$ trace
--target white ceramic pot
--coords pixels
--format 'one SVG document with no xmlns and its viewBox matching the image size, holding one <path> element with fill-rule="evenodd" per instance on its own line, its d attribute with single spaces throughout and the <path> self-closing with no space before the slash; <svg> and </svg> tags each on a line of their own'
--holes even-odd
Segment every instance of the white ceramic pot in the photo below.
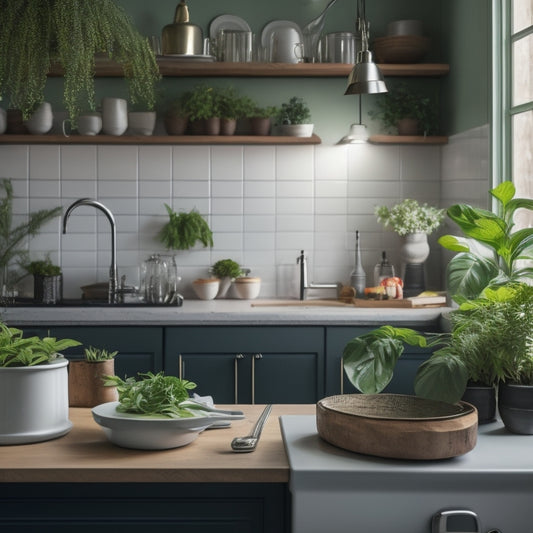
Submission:
<svg viewBox="0 0 533 533">
<path fill-rule="evenodd" d="M 78 124 L 77 128 L 80 135 L 87 135 L 91 136 L 98 135 L 102 129 L 102 118 L 101 113 L 97 112 L 93 112 L 78 116 Z"/>
<path fill-rule="evenodd" d="M 261 279 L 257 277 L 243 277 L 235 279 L 234 285 L 235 291 L 239 299 L 254 299 L 258 297 L 260 292 L 261 284 Z"/>
<path fill-rule="evenodd" d="M 292 124 L 290 125 L 283 125 L 279 126 L 279 134 L 283 136 L 312 137 L 314 125 L 312 124 Z"/>
<path fill-rule="evenodd" d="M 104 97 L 102 100 L 102 130 L 104 134 L 119 136 L 126 132 L 128 125 L 127 101 L 123 99 L 110 97 Z"/>
<path fill-rule="evenodd" d="M 402 261 L 406 264 L 421 264 L 429 257 L 430 249 L 427 238 L 427 234 L 423 233 L 413 233 L 405 236 L 404 238 L 404 242 L 400 250 Z"/>
<path fill-rule="evenodd" d="M 217 295 L 219 290 L 220 282 L 219 278 L 207 278 L 205 279 L 198 279 L 192 282 L 193 289 L 196 295 L 199 299 L 206 300 L 210 300 L 214 299 Z"/>
<path fill-rule="evenodd" d="M 0 444 L 4 445 L 23 444 L 44 441 L 62 436 L 70 431 L 72 424 L 68 418 L 68 359 L 60 358 L 55 361 L 47 364 L 24 367 L 0 367 Z"/>
<path fill-rule="evenodd" d="M 148 136 L 152 135 L 156 124 L 156 111 L 149 111 L 143 112 L 139 111 L 137 112 L 128 112 L 128 133 L 131 135 L 139 135 Z"/>
<path fill-rule="evenodd" d="M 52 129 L 53 123 L 53 116 L 51 104 L 48 102 L 43 102 L 25 123 L 28 130 L 31 134 L 46 134 Z"/>
</svg>

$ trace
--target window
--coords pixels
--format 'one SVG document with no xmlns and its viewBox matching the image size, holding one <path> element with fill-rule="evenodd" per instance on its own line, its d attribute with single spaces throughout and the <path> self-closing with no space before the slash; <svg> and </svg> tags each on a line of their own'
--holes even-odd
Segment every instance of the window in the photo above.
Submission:
<svg viewBox="0 0 533 533">
<path fill-rule="evenodd" d="M 533 198 L 533 0 L 507 0 L 502 2 L 501 25 L 503 29 L 503 67 L 501 73 L 504 85 L 501 94 L 503 102 L 502 139 L 502 157 L 507 171 L 503 170 L 514 182 L 519 196 Z M 518 227 L 533 227 L 533 214 L 518 212 L 515 221 Z"/>
</svg>

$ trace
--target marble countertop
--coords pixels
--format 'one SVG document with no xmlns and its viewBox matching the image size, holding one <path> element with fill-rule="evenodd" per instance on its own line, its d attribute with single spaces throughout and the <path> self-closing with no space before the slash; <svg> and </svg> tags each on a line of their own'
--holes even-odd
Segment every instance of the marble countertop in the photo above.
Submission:
<svg viewBox="0 0 533 533">
<path fill-rule="evenodd" d="M 185 300 L 182 307 L 166 306 L 151 307 L 137 306 L 21 306 L 5 307 L 1 309 L 0 319 L 9 325 L 26 326 L 53 325 L 245 325 L 350 325 L 373 326 L 385 324 L 419 326 L 435 324 L 439 322 L 442 314 L 450 309 L 445 307 L 413 308 L 359 308 L 352 306 L 328 305 L 317 305 L 316 301 L 300 302 L 296 300 L 277 301 L 267 300 L 234 300 L 230 299 L 206 301 L 192 300 Z"/>
</svg>

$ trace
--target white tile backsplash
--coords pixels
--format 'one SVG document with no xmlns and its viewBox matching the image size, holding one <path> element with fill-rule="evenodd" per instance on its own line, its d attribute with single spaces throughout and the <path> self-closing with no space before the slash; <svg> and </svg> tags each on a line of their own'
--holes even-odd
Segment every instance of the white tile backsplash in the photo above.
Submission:
<svg viewBox="0 0 533 533">
<path fill-rule="evenodd" d="M 24 222 L 29 211 L 67 205 L 79 197 L 96 197 L 112 210 L 116 218 L 119 270 L 128 276 L 127 283 L 139 283 L 139 264 L 154 252 L 166 252 L 157 235 L 168 219 L 163 203 L 168 203 L 177 211 L 196 209 L 205 216 L 214 233 L 214 249 L 197 246 L 192 250 L 176 252 L 182 278 L 182 291 L 186 297 L 192 296 L 190 281 L 207 274 L 207 270 L 216 260 L 231 257 L 263 279 L 261 296 L 277 297 L 277 274 L 282 264 L 292 265 L 303 248 L 309 258 L 310 278 L 326 282 L 347 281 L 353 265 L 355 228 L 361 230 L 363 261 L 369 279 L 382 250 L 386 249 L 391 260 L 398 261 L 399 238 L 378 223 L 374 214 L 375 205 L 391 205 L 406 197 L 443 205 L 469 198 L 476 203 L 486 201 L 488 186 L 488 126 L 453 137 L 445 147 L 384 145 L 316 146 L 184 146 L 154 146 L 0 145 L 0 176 L 12 178 L 15 192 L 14 223 Z M 86 206 L 73 213 L 68 223 L 67 235 L 61 235 L 60 219 L 51 222 L 28 243 L 31 256 L 42 257 L 48 252 L 63 266 L 65 297 L 80 297 L 80 286 L 107 279 L 110 258 L 110 224 L 100 212 Z M 442 270 L 439 266 L 440 250 L 433 239 L 434 255 L 427 281 L 437 288 L 441 287 Z"/>
</svg>

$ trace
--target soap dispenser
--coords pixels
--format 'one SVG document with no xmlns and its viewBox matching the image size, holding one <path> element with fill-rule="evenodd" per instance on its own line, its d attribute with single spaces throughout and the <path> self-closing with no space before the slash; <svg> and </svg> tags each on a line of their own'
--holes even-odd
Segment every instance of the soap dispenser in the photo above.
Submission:
<svg viewBox="0 0 533 533">
<path fill-rule="evenodd" d="M 386 251 L 382 251 L 382 260 L 375 265 L 374 272 L 374 286 L 379 286 L 381 281 L 386 278 L 395 276 L 395 270 L 393 265 L 389 263 L 386 255 Z"/>
<path fill-rule="evenodd" d="M 364 292 L 366 285 L 366 275 L 362 265 L 360 245 L 359 235 L 359 231 L 357 229 L 356 232 L 355 257 L 355 267 L 351 274 L 350 279 L 350 285 L 355 289 L 356 293 L 356 297 L 360 298 L 364 296 Z"/>
</svg>

